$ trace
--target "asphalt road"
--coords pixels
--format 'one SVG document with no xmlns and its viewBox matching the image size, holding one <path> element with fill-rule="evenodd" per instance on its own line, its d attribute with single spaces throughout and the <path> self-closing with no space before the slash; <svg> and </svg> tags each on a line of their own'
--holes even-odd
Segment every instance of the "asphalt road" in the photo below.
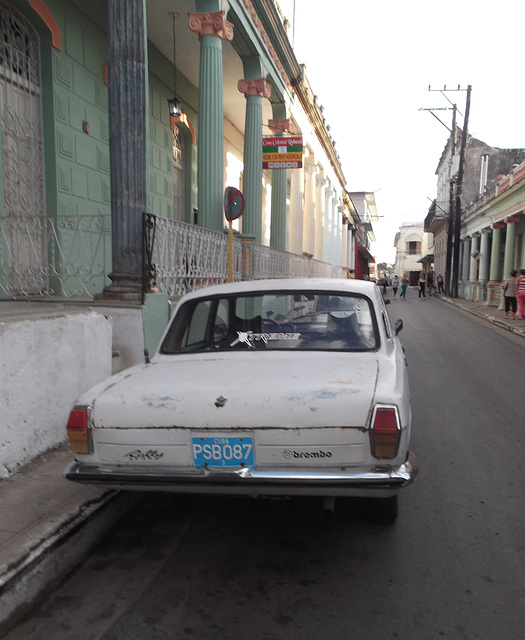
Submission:
<svg viewBox="0 0 525 640">
<path fill-rule="evenodd" d="M 139 509 L 84 563 L 4 639 L 8 640 L 136 640 L 231 640 L 245 637 L 254 640 L 353 640 L 402 638 L 406 640 L 522 640 L 525 633 L 525 500 L 523 496 L 525 408 L 525 340 L 434 298 L 418 301 L 412 290 L 407 301 L 393 301 L 390 316 L 404 319 L 402 338 L 408 355 L 413 407 L 413 448 L 422 467 L 417 482 L 402 493 L 399 519 L 394 525 L 383 526 L 367 522 L 355 501 L 339 503 L 334 518 L 323 518 L 318 500 L 254 501 L 245 499 L 187 498 L 158 494 L 147 494 Z"/>
</svg>

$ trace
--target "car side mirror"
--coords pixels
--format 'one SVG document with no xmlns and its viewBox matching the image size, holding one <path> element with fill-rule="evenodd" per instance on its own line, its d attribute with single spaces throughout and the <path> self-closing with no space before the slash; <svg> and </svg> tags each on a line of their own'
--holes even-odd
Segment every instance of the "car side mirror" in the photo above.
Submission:
<svg viewBox="0 0 525 640">
<path fill-rule="evenodd" d="M 395 334 L 398 335 L 399 333 L 403 328 L 403 321 L 400 319 L 398 319 L 395 323 Z"/>
<path fill-rule="evenodd" d="M 384 300 L 385 305 L 387 305 L 391 303 L 390 299 L 386 298 Z"/>
</svg>

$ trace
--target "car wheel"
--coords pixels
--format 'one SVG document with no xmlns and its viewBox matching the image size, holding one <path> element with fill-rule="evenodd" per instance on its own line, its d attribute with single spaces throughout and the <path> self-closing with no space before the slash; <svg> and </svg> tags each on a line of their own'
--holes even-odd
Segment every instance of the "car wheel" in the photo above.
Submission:
<svg viewBox="0 0 525 640">
<path fill-rule="evenodd" d="M 367 516 L 371 521 L 385 524 L 393 522 L 397 519 L 398 513 L 398 496 L 397 495 L 386 498 L 374 498 L 367 500 L 365 507 L 365 512 Z"/>
</svg>

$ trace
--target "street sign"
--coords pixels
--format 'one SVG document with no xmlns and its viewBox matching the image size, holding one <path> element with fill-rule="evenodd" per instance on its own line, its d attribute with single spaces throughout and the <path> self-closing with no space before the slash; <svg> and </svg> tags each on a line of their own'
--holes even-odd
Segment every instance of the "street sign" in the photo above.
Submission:
<svg viewBox="0 0 525 640">
<path fill-rule="evenodd" d="M 224 197 L 224 205 L 225 217 L 230 222 L 240 217 L 244 210 L 245 202 L 243 194 L 237 188 L 231 187 L 226 187 Z"/>
</svg>

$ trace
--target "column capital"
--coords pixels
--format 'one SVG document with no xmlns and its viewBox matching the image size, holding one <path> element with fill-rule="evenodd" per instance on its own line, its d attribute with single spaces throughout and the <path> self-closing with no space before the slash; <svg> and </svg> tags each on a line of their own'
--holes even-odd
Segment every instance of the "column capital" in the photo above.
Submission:
<svg viewBox="0 0 525 640">
<path fill-rule="evenodd" d="M 271 94 L 271 87 L 264 77 L 255 79 L 247 78 L 249 79 L 242 79 L 238 81 L 238 88 L 239 92 L 243 93 L 246 99 L 249 96 L 258 96 L 262 98 L 269 98 Z"/>
<path fill-rule="evenodd" d="M 513 215 L 515 216 L 510 216 L 505 218 L 504 221 L 507 224 L 515 224 L 519 222 L 521 218 L 521 216 L 519 215 Z"/>
<path fill-rule="evenodd" d="M 268 128 L 273 131 L 290 132 L 290 119 L 272 119 L 268 121 Z"/>
<path fill-rule="evenodd" d="M 190 30 L 199 34 L 199 39 L 207 35 L 211 35 L 219 37 L 223 40 L 233 40 L 233 24 L 228 21 L 225 16 L 225 12 L 220 11 L 211 13 L 188 13 L 188 23 Z"/>
<path fill-rule="evenodd" d="M 497 222 L 492 225 L 493 229 L 502 229 L 505 227 L 505 223 L 503 222 Z"/>
</svg>

